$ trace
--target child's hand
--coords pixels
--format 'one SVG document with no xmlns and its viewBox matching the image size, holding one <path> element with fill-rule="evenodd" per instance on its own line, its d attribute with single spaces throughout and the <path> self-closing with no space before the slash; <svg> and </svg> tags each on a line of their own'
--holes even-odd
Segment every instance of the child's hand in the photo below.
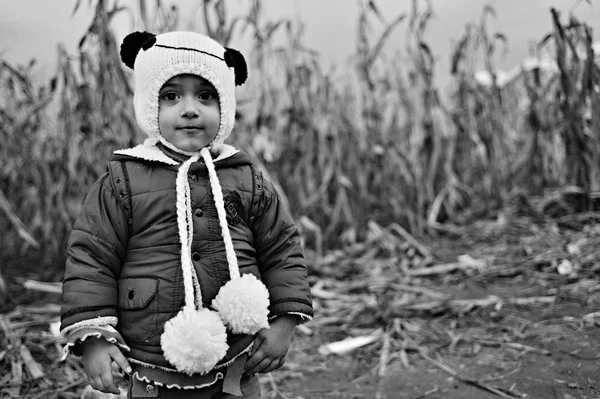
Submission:
<svg viewBox="0 0 600 399">
<path fill-rule="evenodd" d="M 113 360 L 120 368 L 131 374 L 131 368 L 127 360 L 116 345 L 101 338 L 89 337 L 82 344 L 82 360 L 84 368 L 87 374 L 90 385 L 95 389 L 107 393 L 119 394 L 120 392 L 113 380 L 111 365 Z"/>
<path fill-rule="evenodd" d="M 256 336 L 246 364 L 246 373 L 251 375 L 257 373 L 267 373 L 280 367 L 284 364 L 286 355 L 290 345 L 293 331 L 297 323 L 297 316 L 293 315 L 283 315 L 272 320 L 269 328 L 260 330 Z"/>
</svg>

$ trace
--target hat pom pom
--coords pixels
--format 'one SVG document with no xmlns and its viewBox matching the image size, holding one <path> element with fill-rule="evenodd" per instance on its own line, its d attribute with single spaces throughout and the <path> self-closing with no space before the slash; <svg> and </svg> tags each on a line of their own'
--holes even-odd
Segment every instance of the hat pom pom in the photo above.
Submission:
<svg viewBox="0 0 600 399">
<path fill-rule="evenodd" d="M 222 287 L 212 303 L 212 305 L 218 312 L 225 324 L 235 333 L 254 334 L 264 328 L 269 328 L 268 318 L 269 294 L 267 289 L 264 284 L 253 275 L 249 274 L 245 274 L 238 278 L 231 280 Z"/>
<path fill-rule="evenodd" d="M 218 314 L 207 309 L 196 310 L 186 307 L 173 318 L 166 323 L 164 332 L 161 337 L 161 345 L 165 358 L 181 372 L 191 375 L 195 373 L 204 374 L 213 369 L 220 359 L 224 357 L 228 349 L 226 329 Z"/>
<path fill-rule="evenodd" d="M 154 34 L 147 32 L 142 32 L 136 31 L 126 36 L 123 41 L 120 48 L 120 56 L 123 63 L 130 68 L 133 69 L 137 55 L 142 47 L 145 51 L 156 43 L 156 37 Z"/>
</svg>

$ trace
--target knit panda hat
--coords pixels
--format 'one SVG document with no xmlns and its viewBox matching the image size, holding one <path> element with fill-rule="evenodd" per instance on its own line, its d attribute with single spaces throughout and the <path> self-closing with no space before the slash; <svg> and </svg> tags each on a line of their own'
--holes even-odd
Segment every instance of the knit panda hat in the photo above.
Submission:
<svg viewBox="0 0 600 399">
<path fill-rule="evenodd" d="M 199 76 L 210 82 L 218 93 L 220 105 L 220 123 L 218 131 L 209 147 L 222 144 L 233 128 L 235 113 L 235 85 L 242 85 L 247 77 L 247 68 L 243 56 L 236 50 L 225 48 L 206 36 L 191 32 L 171 32 L 156 36 L 147 32 L 135 32 L 125 37 L 121 49 L 121 58 L 126 65 L 134 70 L 135 87 L 134 96 L 134 108 L 138 124 L 148 135 L 151 143 L 161 142 L 170 148 L 191 157 L 179 166 L 176 181 L 177 200 L 176 207 L 185 295 L 185 305 L 177 315 L 166 323 L 161 339 L 161 345 L 166 359 L 180 371 L 189 374 L 199 373 L 204 374 L 213 369 L 220 359 L 224 357 L 228 349 L 226 327 L 234 333 L 254 334 L 268 325 L 268 291 L 262 282 L 252 275 L 240 275 L 238 264 L 227 222 L 221 185 L 208 147 L 189 153 L 177 148 L 162 137 L 159 130 L 159 91 L 168 80 L 177 75 L 190 74 Z M 210 184 L 224 241 L 229 271 L 231 280 L 222 287 L 212 303 L 213 310 L 203 308 L 201 289 L 191 257 L 193 230 L 190 187 L 188 177 L 189 167 L 202 157 L 208 171 Z"/>
<path fill-rule="evenodd" d="M 135 32 L 125 37 L 121 49 L 121 57 L 124 63 L 134 70 L 135 87 L 134 96 L 134 108 L 137 121 L 142 130 L 151 138 L 160 138 L 158 118 L 159 106 L 159 91 L 168 80 L 177 75 L 190 74 L 201 76 L 212 84 L 218 93 L 220 105 L 220 126 L 213 143 L 221 144 L 231 132 L 234 123 L 236 106 L 235 95 L 235 85 L 242 85 L 247 77 L 247 67 L 243 56 L 236 50 L 225 48 L 209 37 L 193 32 L 170 32 L 156 36 L 147 32 Z"/>
</svg>

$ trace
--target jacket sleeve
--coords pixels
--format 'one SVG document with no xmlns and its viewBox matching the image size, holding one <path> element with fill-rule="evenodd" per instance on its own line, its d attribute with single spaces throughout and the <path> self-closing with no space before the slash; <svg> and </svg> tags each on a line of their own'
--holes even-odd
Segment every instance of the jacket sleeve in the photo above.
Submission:
<svg viewBox="0 0 600 399">
<path fill-rule="evenodd" d="M 304 257 L 299 231 L 287 209 L 286 209 L 274 187 L 269 181 L 264 180 L 258 196 L 259 202 L 252 224 L 256 252 L 262 279 L 268 289 L 270 297 L 270 319 L 285 314 L 295 314 L 301 317 L 304 322 L 313 318 L 313 312 L 306 261 Z"/>
<path fill-rule="evenodd" d="M 79 355 L 79 343 L 90 336 L 102 337 L 128 350 L 116 328 L 117 322 L 117 280 L 126 250 L 128 235 L 128 227 L 126 218 L 119 206 L 117 198 L 113 192 L 108 174 L 104 174 L 92 187 L 85 200 L 79 217 L 75 223 L 68 242 L 66 268 L 63 283 L 63 295 L 61 315 L 61 332 L 68 340 L 63 359 L 70 351 Z"/>
</svg>

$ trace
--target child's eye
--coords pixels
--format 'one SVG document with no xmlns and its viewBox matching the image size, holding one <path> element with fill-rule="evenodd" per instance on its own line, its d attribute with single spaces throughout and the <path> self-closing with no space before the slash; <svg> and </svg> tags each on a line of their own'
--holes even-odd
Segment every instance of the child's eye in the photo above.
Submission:
<svg viewBox="0 0 600 399">
<path fill-rule="evenodd" d="M 205 102 L 214 100 L 216 97 L 215 93 L 212 92 L 207 90 L 203 90 L 205 91 L 200 92 L 198 96 L 199 99 Z"/>
<path fill-rule="evenodd" d="M 175 101 L 178 97 L 176 93 L 172 92 L 167 92 L 168 93 L 164 93 L 162 96 L 163 99 L 169 101 Z"/>
</svg>

